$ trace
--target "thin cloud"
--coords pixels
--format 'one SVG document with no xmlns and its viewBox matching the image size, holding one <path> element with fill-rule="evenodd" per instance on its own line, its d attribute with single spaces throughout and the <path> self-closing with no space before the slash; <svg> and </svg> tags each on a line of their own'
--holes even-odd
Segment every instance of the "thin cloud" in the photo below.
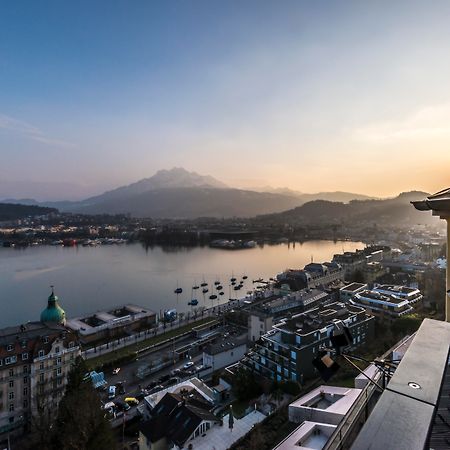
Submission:
<svg viewBox="0 0 450 450">
<path fill-rule="evenodd" d="M 420 109 L 401 120 L 380 122 L 371 124 L 355 129 L 351 134 L 353 140 L 371 143 L 387 143 L 410 140 L 423 140 L 448 138 L 450 135 L 450 104 L 440 104 L 442 105 L 428 106 Z"/>
<path fill-rule="evenodd" d="M 10 132 L 18 134 L 40 143 L 51 146 L 68 147 L 75 147 L 75 144 L 68 142 L 63 140 L 55 139 L 46 135 L 37 127 L 24 121 L 19 120 L 5 115 L 0 114 L 0 129 L 6 130 Z"/>
</svg>

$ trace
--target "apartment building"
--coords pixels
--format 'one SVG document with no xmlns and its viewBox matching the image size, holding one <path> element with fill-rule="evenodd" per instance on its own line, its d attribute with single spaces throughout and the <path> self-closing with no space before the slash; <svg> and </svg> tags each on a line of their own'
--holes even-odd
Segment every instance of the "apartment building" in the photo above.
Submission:
<svg viewBox="0 0 450 450">
<path fill-rule="evenodd" d="M 364 290 L 355 294 L 350 302 L 355 305 L 365 308 L 370 313 L 382 317 L 395 319 L 412 313 L 414 309 L 406 298 L 400 298 L 394 295 L 385 295 L 380 292 L 373 290 Z"/>
<path fill-rule="evenodd" d="M 253 351 L 249 352 L 247 357 L 242 360 L 242 364 L 259 374 L 267 378 L 279 381 L 285 381 L 290 380 L 302 383 L 306 379 L 316 376 L 312 361 L 317 355 L 320 348 L 324 346 L 331 346 L 330 337 L 337 323 L 349 327 L 353 337 L 353 348 L 357 348 L 373 338 L 374 326 L 374 317 L 366 313 L 364 308 L 339 302 L 334 302 L 282 320 L 273 326 L 273 329 L 261 337 L 260 341 L 256 343 Z"/>
<path fill-rule="evenodd" d="M 40 317 L 46 322 L 30 322 L 21 325 L 4 328 L 0 330 L 0 434 L 18 432 L 28 426 L 32 416 L 37 414 L 39 410 L 55 411 L 58 403 L 62 397 L 67 383 L 67 374 L 73 361 L 81 353 L 75 334 L 64 326 L 65 317 L 64 312 L 59 306 L 57 297 L 52 293 L 49 298 L 49 305 Z"/>
</svg>

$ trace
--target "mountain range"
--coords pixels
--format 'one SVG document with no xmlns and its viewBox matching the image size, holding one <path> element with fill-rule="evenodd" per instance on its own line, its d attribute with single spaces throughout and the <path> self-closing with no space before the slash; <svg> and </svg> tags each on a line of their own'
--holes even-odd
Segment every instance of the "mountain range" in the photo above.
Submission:
<svg viewBox="0 0 450 450">
<path fill-rule="evenodd" d="M 375 200 L 367 196 L 345 192 L 323 192 L 316 194 L 308 194 L 284 188 L 279 189 L 267 188 L 271 192 L 239 189 L 233 188 L 210 176 L 206 176 L 180 168 L 174 168 L 170 170 L 160 170 L 153 176 L 80 201 L 43 202 L 39 203 L 32 199 L 6 199 L 4 203 L 18 203 L 56 208 L 64 212 L 91 214 L 129 214 L 134 217 L 145 217 L 175 219 L 193 219 L 199 217 L 240 217 L 265 216 L 277 213 L 285 214 L 278 218 L 302 218 L 307 221 L 308 214 L 312 217 L 344 216 L 354 210 L 362 210 L 376 208 L 377 202 L 383 202 L 387 200 Z M 420 194 L 413 199 L 421 198 Z"/>
<path fill-rule="evenodd" d="M 348 203 L 315 200 L 289 210 L 280 213 L 261 216 L 256 219 L 270 223 L 285 223 L 302 225 L 315 224 L 340 224 L 350 226 L 356 224 L 376 224 L 382 226 L 388 225 L 425 224 L 437 222 L 436 217 L 416 210 L 409 202 L 427 197 L 429 193 L 418 191 L 403 192 L 395 198 L 387 199 L 352 200 Z"/>
</svg>

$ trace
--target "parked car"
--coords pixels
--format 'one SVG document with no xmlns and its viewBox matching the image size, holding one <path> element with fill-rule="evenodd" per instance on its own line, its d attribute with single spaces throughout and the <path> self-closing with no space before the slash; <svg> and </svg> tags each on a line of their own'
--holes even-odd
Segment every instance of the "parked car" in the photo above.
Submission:
<svg viewBox="0 0 450 450">
<path fill-rule="evenodd" d="M 177 384 L 179 382 L 179 378 L 175 377 L 168 379 L 167 382 L 164 384 L 167 386 L 171 386 Z"/>
<path fill-rule="evenodd" d="M 190 361 L 188 362 L 185 364 L 184 363 L 183 369 L 185 370 L 190 369 L 193 365 L 194 367 L 194 362 Z"/>
<path fill-rule="evenodd" d="M 164 387 L 163 385 L 158 385 L 156 386 L 149 391 L 149 394 L 152 394 L 161 390 L 165 388 Z"/>
<path fill-rule="evenodd" d="M 125 389 L 123 385 L 123 382 L 119 382 L 115 384 L 117 392 L 120 396 L 121 395 L 125 394 Z"/>
<path fill-rule="evenodd" d="M 110 386 L 109 387 L 108 394 L 108 398 L 111 399 L 115 398 L 116 394 L 116 386 L 112 385 Z"/>
<path fill-rule="evenodd" d="M 170 374 L 169 374 L 161 376 L 158 380 L 158 383 L 162 384 L 163 383 L 167 381 L 171 378 Z"/>
<path fill-rule="evenodd" d="M 149 383 L 146 387 L 146 389 L 150 391 L 152 389 L 156 386 L 157 386 L 158 383 L 155 381 L 153 381 Z"/>
<path fill-rule="evenodd" d="M 145 396 L 148 395 L 148 391 L 141 391 L 141 392 L 136 394 L 135 397 L 136 399 L 140 401 L 144 400 Z"/>
<path fill-rule="evenodd" d="M 139 404 L 139 400 L 137 398 L 133 397 L 127 397 L 126 399 L 125 397 L 125 401 L 128 405 L 132 406 L 130 405 L 137 405 Z"/>
<path fill-rule="evenodd" d="M 117 408 L 122 411 L 126 411 L 130 409 L 130 405 L 129 404 L 125 402 L 120 400 L 117 400 L 114 402 Z"/>
</svg>

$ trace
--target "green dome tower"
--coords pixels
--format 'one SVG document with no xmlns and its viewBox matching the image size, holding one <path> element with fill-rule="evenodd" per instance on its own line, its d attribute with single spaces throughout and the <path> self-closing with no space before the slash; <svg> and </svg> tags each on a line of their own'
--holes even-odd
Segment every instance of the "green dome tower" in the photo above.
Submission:
<svg viewBox="0 0 450 450">
<path fill-rule="evenodd" d="M 66 321 L 65 313 L 58 303 L 58 297 L 54 293 L 53 285 L 52 287 L 51 285 L 52 291 L 48 299 L 48 304 L 47 308 L 42 311 L 40 318 L 40 322 L 45 322 L 56 323 L 65 325 Z"/>
</svg>

